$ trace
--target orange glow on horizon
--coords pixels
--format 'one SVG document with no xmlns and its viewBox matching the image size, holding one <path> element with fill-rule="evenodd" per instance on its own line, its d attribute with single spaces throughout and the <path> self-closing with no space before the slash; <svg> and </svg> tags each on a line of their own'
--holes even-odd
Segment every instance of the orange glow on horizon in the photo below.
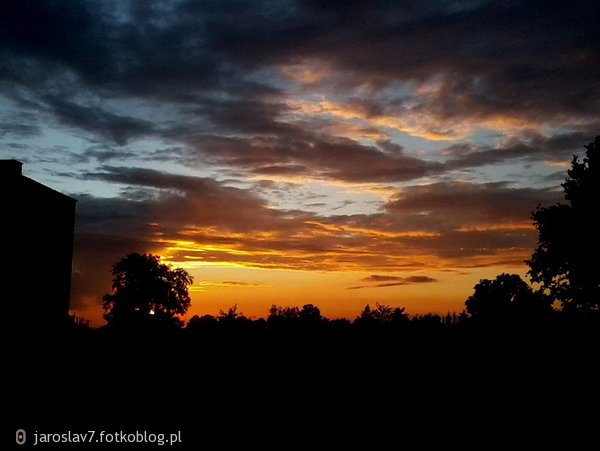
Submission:
<svg viewBox="0 0 600 451">
<path fill-rule="evenodd" d="M 277 267 L 247 266 L 229 262 L 194 262 L 163 260 L 177 267 L 186 268 L 194 278 L 194 283 L 189 287 L 193 305 L 185 316 L 186 320 L 194 315 L 215 314 L 236 304 L 241 312 L 250 317 L 266 317 L 270 305 L 299 306 L 309 303 L 317 305 L 326 317 L 354 319 L 366 304 L 382 303 L 395 307 L 405 307 L 410 314 L 434 312 L 442 314 L 463 311 L 465 298 L 472 293 L 473 286 L 482 278 L 493 278 L 500 272 L 515 272 L 525 277 L 527 267 L 521 262 L 528 256 L 521 250 L 507 250 L 503 255 L 504 261 L 482 257 L 473 258 L 468 262 L 450 267 L 441 261 L 435 262 L 430 266 L 400 268 L 394 267 L 366 270 L 358 265 L 330 271 Z M 405 277 L 412 275 L 421 275 L 435 278 L 436 282 L 385 287 L 369 286 L 359 290 L 348 290 L 353 286 L 365 284 L 359 281 L 377 273 Z M 95 299 L 71 312 L 90 320 L 92 326 L 104 325 L 103 312 Z"/>
</svg>

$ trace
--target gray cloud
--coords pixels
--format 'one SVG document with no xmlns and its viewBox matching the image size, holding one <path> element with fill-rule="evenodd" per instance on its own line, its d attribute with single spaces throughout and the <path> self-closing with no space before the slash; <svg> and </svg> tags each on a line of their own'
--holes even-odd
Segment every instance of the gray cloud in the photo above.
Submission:
<svg viewBox="0 0 600 451">
<path fill-rule="evenodd" d="M 45 99 L 47 104 L 50 109 L 62 123 L 97 134 L 119 145 L 125 145 L 131 138 L 139 138 L 157 133 L 156 132 L 154 125 L 147 121 L 126 116 L 115 114 L 96 106 L 93 107 L 81 105 L 73 102 L 51 97 Z"/>
<path fill-rule="evenodd" d="M 5 121 L 0 122 L 0 137 L 29 137 L 36 136 L 40 134 L 40 129 L 38 126 L 26 123 L 13 122 Z"/>
<path fill-rule="evenodd" d="M 410 218 L 413 225 L 429 230 L 452 229 L 480 225 L 498 226 L 504 223 L 527 222 L 531 212 L 539 203 L 547 204 L 560 200 L 560 194 L 548 190 L 529 188 L 514 188 L 505 182 L 484 183 L 480 184 L 461 182 L 441 182 L 432 184 L 408 187 L 397 194 L 396 198 L 386 205 L 387 212 L 393 216 L 402 219 Z"/>
<path fill-rule="evenodd" d="M 381 288 L 407 285 L 411 284 L 428 283 L 437 282 L 437 279 L 426 276 L 414 276 L 404 277 L 394 276 L 376 275 L 372 275 L 362 279 L 361 282 L 368 282 L 373 284 L 347 287 L 352 290 L 367 288 Z"/>
<path fill-rule="evenodd" d="M 494 148 L 479 148 L 465 144 L 450 147 L 441 152 L 454 156 L 446 164 L 447 169 L 458 169 L 510 162 L 529 161 L 569 161 L 574 153 L 578 153 L 584 144 L 588 142 L 593 133 L 592 129 L 585 132 L 575 132 L 558 134 L 550 137 L 534 134 L 521 140 L 513 140 L 505 146 Z"/>
<path fill-rule="evenodd" d="M 351 139 L 311 135 L 304 133 L 302 137 L 294 140 L 279 137 L 239 139 L 219 138 L 212 136 L 196 137 L 194 143 L 200 155 L 213 164 L 228 165 L 241 167 L 251 173 L 262 175 L 269 174 L 311 176 L 355 182 L 378 182 L 410 180 L 428 175 L 440 173 L 446 169 L 442 163 L 424 160 L 404 153 L 400 149 L 391 154 L 378 147 L 361 144 Z"/>
</svg>

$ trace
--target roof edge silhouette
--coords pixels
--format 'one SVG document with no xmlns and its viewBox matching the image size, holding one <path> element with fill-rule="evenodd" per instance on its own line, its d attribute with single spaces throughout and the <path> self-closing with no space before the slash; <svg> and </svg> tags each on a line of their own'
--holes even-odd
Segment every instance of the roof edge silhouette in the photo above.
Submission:
<svg viewBox="0 0 600 451">
<path fill-rule="evenodd" d="M 37 189 L 42 190 L 59 199 L 66 201 L 77 202 L 77 199 L 60 192 L 23 175 L 22 170 L 23 163 L 21 161 L 14 159 L 0 159 L 0 179 L 18 178 L 22 183 L 26 183 Z"/>
</svg>

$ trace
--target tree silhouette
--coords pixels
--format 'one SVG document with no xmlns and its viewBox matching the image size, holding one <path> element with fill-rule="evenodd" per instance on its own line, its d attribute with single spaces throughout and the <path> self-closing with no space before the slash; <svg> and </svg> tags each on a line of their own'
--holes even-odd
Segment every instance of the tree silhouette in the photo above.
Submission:
<svg viewBox="0 0 600 451">
<path fill-rule="evenodd" d="M 298 307 L 285 307 L 279 306 L 274 304 L 270 307 L 267 319 L 267 323 L 272 327 L 278 327 L 282 325 L 299 319 L 299 315 L 300 311 Z"/>
<path fill-rule="evenodd" d="M 407 323 L 409 321 L 409 317 L 405 312 L 405 308 L 393 308 L 387 305 L 377 303 L 374 309 L 368 303 L 364 308 L 360 314 L 355 320 L 358 324 L 369 325 L 375 325 L 392 324 L 396 326 Z"/>
<path fill-rule="evenodd" d="M 474 293 L 465 302 L 466 310 L 473 318 L 498 322 L 508 319 L 531 319 L 544 316 L 551 312 L 551 300 L 542 293 L 534 292 L 528 284 L 515 274 L 500 274 L 495 280 L 483 279 L 474 287 Z"/>
<path fill-rule="evenodd" d="M 600 273 L 596 259 L 600 256 L 600 221 L 598 215 L 598 198 L 600 194 L 600 177 L 598 173 L 600 146 L 600 135 L 595 140 L 586 146 L 586 156 L 581 162 L 575 155 L 566 180 L 562 185 L 568 204 L 559 204 L 547 207 L 540 207 L 531 215 L 539 234 L 539 243 L 528 263 L 531 269 L 529 273 L 533 282 L 541 283 L 541 287 L 562 303 L 564 310 L 600 310 Z"/>
<path fill-rule="evenodd" d="M 321 329 L 328 320 L 322 316 L 319 308 L 312 304 L 304 304 L 302 308 L 294 307 L 285 307 L 274 305 L 270 307 L 266 323 L 270 331 L 291 333 L 306 332 L 315 332 Z"/>
<path fill-rule="evenodd" d="M 312 304 L 304 304 L 298 314 L 300 321 L 307 323 L 311 323 L 315 324 L 321 322 L 323 319 L 319 308 Z"/>
<path fill-rule="evenodd" d="M 179 268 L 175 269 L 160 263 L 159 257 L 149 254 L 131 253 L 112 266 L 113 281 L 112 286 L 112 294 L 106 294 L 103 298 L 104 317 L 111 326 L 130 326 L 148 324 L 163 324 L 180 325 L 181 321 L 177 317 L 185 313 L 191 304 L 187 286 L 194 281 L 187 271 Z"/>
<path fill-rule="evenodd" d="M 234 322 L 240 320 L 245 320 L 247 319 L 242 312 L 239 312 L 237 304 L 236 304 L 226 310 L 219 309 L 218 320 L 222 322 Z"/>
<path fill-rule="evenodd" d="M 218 328 L 219 324 L 218 319 L 211 315 L 205 315 L 201 316 L 195 315 L 187 322 L 187 327 L 188 331 L 197 332 L 210 333 L 214 333 Z"/>
</svg>

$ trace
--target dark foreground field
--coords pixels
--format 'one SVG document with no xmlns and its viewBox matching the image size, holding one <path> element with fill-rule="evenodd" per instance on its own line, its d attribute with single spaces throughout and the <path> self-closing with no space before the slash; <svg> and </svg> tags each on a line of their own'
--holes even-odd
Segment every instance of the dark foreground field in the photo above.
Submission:
<svg viewBox="0 0 600 451">
<path fill-rule="evenodd" d="M 595 321 L 582 320 L 577 322 L 556 322 L 526 328 L 521 325 L 467 325 L 435 328 L 431 330 L 367 328 L 360 330 L 229 330 L 119 333 L 115 331 L 76 329 L 38 335 L 33 342 L 14 336 L 9 350 L 5 403 L 11 422 L 7 432 L 17 430 L 57 432 L 99 430 L 151 431 L 169 433 L 180 430 L 186 449 L 219 449 L 254 447 L 341 449 L 346 447 L 374 449 L 433 446 L 437 443 L 473 443 L 485 449 L 494 444 L 508 446 L 518 438 L 519 447 L 569 439 L 569 449 L 579 449 L 580 440 L 598 441 L 598 358 L 599 330 Z M 45 445 L 53 449 L 80 449 L 75 444 Z M 121 449 L 137 448 L 130 443 L 111 446 Z M 144 444 L 136 449 L 155 449 L 160 446 Z M 105 443 L 82 449 L 104 449 Z"/>
</svg>

